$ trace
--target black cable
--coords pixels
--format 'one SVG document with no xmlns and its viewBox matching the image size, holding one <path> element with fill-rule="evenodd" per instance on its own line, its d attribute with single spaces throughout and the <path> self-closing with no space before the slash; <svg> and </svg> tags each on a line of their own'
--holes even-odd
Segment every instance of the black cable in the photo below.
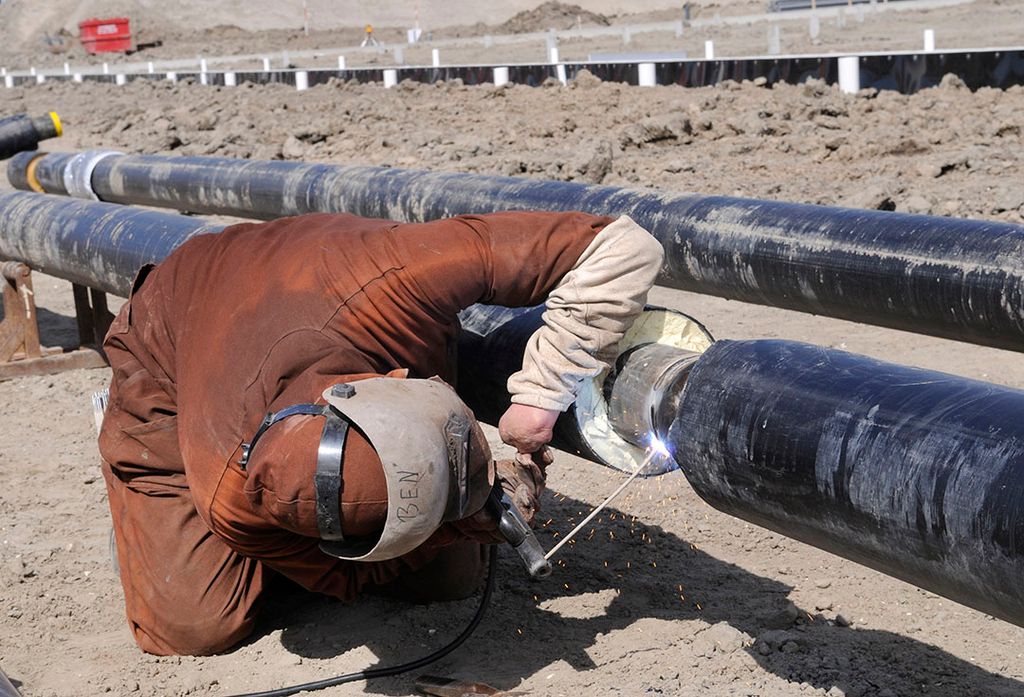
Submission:
<svg viewBox="0 0 1024 697">
<path fill-rule="evenodd" d="M 487 579 L 479 605 L 473 618 L 461 634 L 444 647 L 420 659 L 390 667 L 375 668 L 325 679 L 266 691 L 240 694 L 231 697 L 285 697 L 305 691 L 314 691 L 351 682 L 391 676 L 420 668 L 443 658 L 463 644 L 480 624 L 493 592 L 497 557 L 496 546 L 490 546 Z"/>
</svg>

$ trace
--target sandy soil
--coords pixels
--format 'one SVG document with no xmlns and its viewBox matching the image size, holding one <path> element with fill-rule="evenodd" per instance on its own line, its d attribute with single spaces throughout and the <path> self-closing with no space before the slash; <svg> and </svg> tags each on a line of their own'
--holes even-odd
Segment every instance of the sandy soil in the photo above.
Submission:
<svg viewBox="0 0 1024 697">
<path fill-rule="evenodd" d="M 388 91 L 372 86 L 330 85 L 300 93 L 281 87 L 221 89 L 184 85 L 50 85 L 5 93 L 0 114 L 59 108 L 69 133 L 55 148 L 114 147 L 127 150 L 294 158 L 523 175 L 961 215 L 1022 222 L 1024 199 L 1020 184 L 1024 90 L 967 92 L 953 82 L 908 98 L 892 94 L 847 97 L 819 84 L 769 90 L 745 84 L 695 90 L 630 88 L 582 80 L 568 87 L 510 88 L 406 85 Z M 564 555 L 553 578 L 534 584 L 524 578 L 518 561 L 504 554 L 493 606 L 469 645 L 428 670 L 538 695 L 1024 695 L 1024 630 L 711 510 L 697 499 L 678 472 L 638 485 Z M 300 593 L 278 597 L 253 638 L 234 652 L 210 658 L 158 658 L 142 655 L 130 641 L 107 551 L 108 518 L 95 447 L 89 395 L 106 384 L 107 370 L 0 382 L 0 666 L 30 695 L 224 694 L 266 688 L 409 659 L 441 645 L 467 622 L 475 602 L 413 607 L 375 598 L 351 607 Z M 1024 361 L 1013 353 L 656 288 L 651 300 L 699 316 L 719 338 L 778 337 L 802 340 L 1024 388 Z M 540 537 L 546 547 L 614 487 L 621 475 L 564 455 L 552 470 Z M 68 284 L 39 276 L 36 288 L 47 343 L 69 342 L 75 332 Z M 329 694 L 410 695 L 411 679 L 403 677 L 337 689 Z"/>
</svg>

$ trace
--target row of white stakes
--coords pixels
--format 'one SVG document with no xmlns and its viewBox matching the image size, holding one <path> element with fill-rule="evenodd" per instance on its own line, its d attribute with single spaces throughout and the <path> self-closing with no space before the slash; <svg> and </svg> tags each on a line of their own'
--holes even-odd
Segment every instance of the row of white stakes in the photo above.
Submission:
<svg viewBox="0 0 1024 697">
<path fill-rule="evenodd" d="M 839 84 L 842 92 L 855 93 L 860 89 L 859 56 L 843 56 L 838 59 Z M 638 63 L 638 85 L 643 86 L 653 86 L 657 84 L 655 64 L 651 62 Z M 564 85 L 567 81 L 565 66 L 559 59 L 558 47 L 550 47 L 548 59 L 551 64 L 555 65 L 557 78 Z M 509 82 L 509 72 L 507 67 L 494 67 L 493 72 L 494 84 L 500 86 Z M 398 69 L 383 69 L 383 81 L 386 88 L 397 86 Z M 924 32 L 924 52 L 935 52 L 935 32 L 927 28 Z M 309 88 L 308 71 L 295 71 L 296 88 L 301 91 Z M 200 84 L 209 85 L 207 60 L 200 58 Z M 236 72 L 224 72 L 224 86 L 233 87 L 237 85 Z M 705 60 L 714 60 L 714 42 L 708 39 L 705 43 Z M 14 87 L 14 79 L 5 68 L 0 68 L 6 88 Z M 83 82 L 82 73 L 71 73 L 69 64 L 65 63 L 64 68 L 65 75 L 72 75 L 74 82 Z M 432 67 L 441 67 L 439 49 L 432 49 Z M 31 68 L 31 74 L 35 76 L 37 84 L 45 83 L 46 76 Z M 127 80 L 125 73 L 116 73 L 115 84 L 124 85 Z M 338 70 L 346 70 L 345 56 L 338 56 Z M 166 72 L 166 80 L 177 82 L 177 72 Z M 268 58 L 263 58 L 264 72 L 270 71 L 270 62 Z M 153 62 L 148 62 L 148 73 L 155 74 L 155 67 Z M 103 63 L 103 75 L 109 75 L 109 65 Z"/>
</svg>

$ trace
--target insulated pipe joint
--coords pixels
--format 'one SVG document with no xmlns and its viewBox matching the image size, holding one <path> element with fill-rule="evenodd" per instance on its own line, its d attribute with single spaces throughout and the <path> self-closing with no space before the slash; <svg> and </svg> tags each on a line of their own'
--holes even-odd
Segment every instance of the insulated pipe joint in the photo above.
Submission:
<svg viewBox="0 0 1024 697">
<path fill-rule="evenodd" d="M 108 150 L 90 150 L 74 155 L 68 160 L 63 172 L 64 188 L 71 197 L 87 200 L 99 201 L 100 198 L 95 191 L 92 182 L 92 175 L 97 166 L 104 158 L 123 155 L 123 152 Z"/>
<path fill-rule="evenodd" d="M 662 439 L 671 425 L 690 372 L 701 353 L 658 343 L 640 345 L 621 354 L 604 384 L 604 392 L 608 405 L 608 420 L 613 429 L 626 440 L 641 448 L 649 447 L 652 434 Z"/>
</svg>

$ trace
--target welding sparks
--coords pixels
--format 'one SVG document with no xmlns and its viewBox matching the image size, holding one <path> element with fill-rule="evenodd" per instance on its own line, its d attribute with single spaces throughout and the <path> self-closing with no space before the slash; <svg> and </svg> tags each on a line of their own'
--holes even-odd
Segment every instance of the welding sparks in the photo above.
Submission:
<svg viewBox="0 0 1024 697">
<path fill-rule="evenodd" d="M 547 552 L 544 559 L 549 559 L 563 546 L 568 542 L 581 530 L 596 517 L 598 513 L 614 500 L 632 482 L 641 474 L 648 470 L 655 461 L 662 462 L 665 458 L 672 459 L 665 443 L 652 432 L 648 438 L 649 444 L 646 456 L 642 464 L 616 489 L 588 515 Z M 610 539 L 615 539 L 613 532 L 608 530 Z M 631 523 L 636 524 L 637 519 L 634 515 Z M 558 537 L 557 531 L 552 537 Z M 630 535 L 634 531 L 631 526 Z M 582 516 L 582 511 L 577 514 Z M 614 514 L 609 518 L 614 519 Z"/>
</svg>

